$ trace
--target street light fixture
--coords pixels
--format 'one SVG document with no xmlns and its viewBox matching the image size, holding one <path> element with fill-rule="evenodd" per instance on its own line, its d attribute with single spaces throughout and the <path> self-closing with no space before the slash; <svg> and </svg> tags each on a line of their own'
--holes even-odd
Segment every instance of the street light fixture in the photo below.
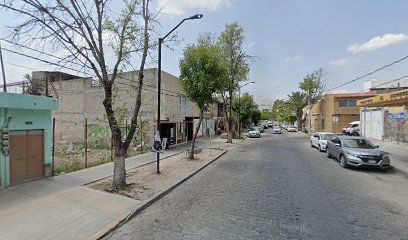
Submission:
<svg viewBox="0 0 408 240">
<path fill-rule="evenodd" d="M 185 18 L 169 32 L 163 37 L 159 38 L 158 49 L 158 83 L 157 87 L 158 89 L 158 93 L 157 100 L 158 98 L 157 107 L 157 132 L 160 136 L 160 131 L 161 127 L 160 122 L 160 105 L 161 97 L 160 99 L 161 91 L 161 45 L 164 39 L 167 37 L 181 25 L 184 21 L 189 20 L 201 19 L 203 16 L 203 14 L 196 14 L 190 17 L 186 18 Z M 157 174 L 160 174 L 160 154 L 161 153 L 157 152 Z"/>
<path fill-rule="evenodd" d="M 250 82 L 248 82 L 240 86 L 239 87 L 239 108 L 238 112 L 239 116 L 239 138 L 241 138 L 241 116 L 240 118 L 241 112 L 241 105 L 240 101 L 241 93 L 241 88 L 249 84 L 252 84 L 256 82 L 252 81 Z"/>
</svg>

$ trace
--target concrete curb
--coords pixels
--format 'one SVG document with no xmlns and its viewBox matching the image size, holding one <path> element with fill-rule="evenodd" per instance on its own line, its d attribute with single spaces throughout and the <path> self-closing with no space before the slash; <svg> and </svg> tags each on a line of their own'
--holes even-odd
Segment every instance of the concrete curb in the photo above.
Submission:
<svg viewBox="0 0 408 240">
<path fill-rule="evenodd" d="M 136 169 L 140 167 L 142 167 L 155 162 L 158 160 L 153 160 L 148 162 L 147 162 L 132 168 L 126 169 L 126 172 L 129 171 Z M 81 185 L 81 186 L 85 186 L 96 182 L 106 178 L 109 177 L 114 176 L 112 175 L 109 176 L 100 178 Z M 184 152 L 184 150 L 179 152 L 178 152 L 167 156 L 162 158 L 159 159 L 162 160 L 175 156 Z"/>
<path fill-rule="evenodd" d="M 98 236 L 95 235 L 93 239 L 101 239 L 108 236 L 110 234 L 115 230 L 123 225 L 147 208 L 165 196 L 171 192 L 183 183 L 201 171 L 209 165 L 220 158 L 228 152 L 230 150 L 224 150 L 221 154 L 217 156 L 213 159 L 199 168 L 167 189 L 155 195 L 144 202 L 139 206 L 137 207 L 129 214 L 124 218 L 117 223 L 111 225 L 104 230 L 102 230 L 97 234 L 101 234 Z"/>
</svg>

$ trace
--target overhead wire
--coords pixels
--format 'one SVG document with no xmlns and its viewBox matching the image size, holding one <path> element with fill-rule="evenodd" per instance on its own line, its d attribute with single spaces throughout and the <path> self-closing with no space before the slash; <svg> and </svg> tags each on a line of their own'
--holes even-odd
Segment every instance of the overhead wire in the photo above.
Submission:
<svg viewBox="0 0 408 240">
<path fill-rule="evenodd" d="M 408 55 L 407 55 L 393 62 L 376 69 L 368 73 L 353 79 L 349 81 L 332 88 L 331 88 L 325 91 L 327 92 L 331 91 L 349 84 L 354 82 L 371 75 L 384 69 L 396 64 L 405 60 L 408 59 Z"/>
<path fill-rule="evenodd" d="M 44 55 L 52 57 L 61 61 L 67 61 L 67 60 L 48 53 L 41 51 L 40 50 L 25 46 L 0 37 L 0 40 L 2 40 L 14 45 L 31 50 Z M 52 63 L 46 60 L 39 60 L 39 58 L 32 57 L 33 59 L 38 60 L 44 62 L 48 64 L 54 65 L 71 70 L 75 72 L 86 73 L 84 72 L 79 71 L 76 69 L 68 68 L 68 67 L 60 65 L 61 64 Z M 79 63 L 75 62 L 71 62 L 70 64 L 78 65 L 82 68 L 86 67 L 90 70 L 93 71 L 93 69 L 88 66 L 85 66 Z M 173 91 L 165 89 L 160 89 L 163 91 L 184 95 L 183 93 Z M 119 77 L 122 79 L 129 80 L 127 81 L 133 82 L 133 79 L 126 78 L 124 77 Z M 19 54 L 19 53 L 15 51 L 8 49 L 4 51 L 8 51 L 11 52 L 15 54 Z M 30 58 L 30 56 L 26 54 L 22 53 L 20 55 Z M 156 88 L 156 86 L 148 85 L 149 84 L 144 84 L 144 85 L 149 87 Z M 95 77 L 97 76 L 92 76 Z"/>
<path fill-rule="evenodd" d="M 3 48 L 3 50 L 11 53 L 26 57 L 52 65 L 57 66 L 61 68 L 70 70 L 76 72 L 85 74 L 89 74 L 88 73 L 72 68 L 56 63 L 51 62 L 47 60 L 32 56 L 28 55 L 24 53 L 20 53 L 16 51 L 8 49 L 9 48 Z M 131 84 L 120 82 L 119 79 L 124 79 L 133 82 L 133 80 L 131 79 L 126 78 L 122 77 L 119 77 L 117 81 L 114 81 L 119 84 L 120 84 L 137 88 L 138 86 Z M 180 97 L 177 95 L 175 95 L 161 92 L 162 95 L 172 96 L 175 97 Z M 169 90 L 161 89 L 168 92 L 172 92 L 180 95 L 185 96 L 183 93 L 174 92 Z M 143 90 L 149 91 L 157 93 L 157 90 L 153 90 L 145 88 L 142 87 Z M 84 76 L 84 78 L 89 77 L 87 78 L 92 78 L 96 77 L 96 75 L 93 75 L 89 76 Z M 145 86 L 153 88 L 157 88 L 155 86 L 144 84 Z"/>
</svg>

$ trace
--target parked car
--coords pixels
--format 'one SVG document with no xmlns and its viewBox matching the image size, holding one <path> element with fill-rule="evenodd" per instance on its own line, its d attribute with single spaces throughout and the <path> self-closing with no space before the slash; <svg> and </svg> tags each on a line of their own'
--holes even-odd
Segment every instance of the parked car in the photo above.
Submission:
<svg viewBox="0 0 408 240">
<path fill-rule="evenodd" d="M 253 127 L 251 128 L 250 128 L 248 137 L 249 136 L 250 138 L 257 137 L 255 138 L 259 138 L 261 137 L 261 133 L 259 128 L 257 127 Z"/>
<path fill-rule="evenodd" d="M 331 138 L 335 137 L 337 136 L 333 133 L 323 132 L 316 132 L 315 134 L 310 137 L 310 143 L 311 147 L 316 147 L 321 152 L 326 150 L 327 141 Z"/>
<path fill-rule="evenodd" d="M 262 133 L 264 133 L 265 129 L 264 125 L 260 124 L 258 127 L 259 131 Z"/>
<path fill-rule="evenodd" d="M 282 131 L 280 126 L 273 126 L 273 134 L 282 134 Z"/>
<path fill-rule="evenodd" d="M 289 125 L 286 130 L 289 132 L 297 132 L 297 128 L 295 126 Z"/>
<path fill-rule="evenodd" d="M 389 158 L 387 154 L 380 150 L 378 146 L 373 145 L 370 141 L 366 139 L 361 137 L 343 136 L 337 136 L 330 139 L 327 143 L 326 151 L 326 155 L 328 158 L 333 157 L 338 160 L 343 168 L 352 167 L 374 167 L 383 169 L 387 169 L 391 166 Z"/>
<path fill-rule="evenodd" d="M 267 127 L 273 127 L 273 125 L 271 121 L 269 121 L 267 125 L 269 126 Z"/>
<path fill-rule="evenodd" d="M 355 121 L 350 123 L 349 124 L 346 128 L 343 128 L 343 135 L 344 135 L 361 136 L 360 125 L 360 121 Z"/>
</svg>

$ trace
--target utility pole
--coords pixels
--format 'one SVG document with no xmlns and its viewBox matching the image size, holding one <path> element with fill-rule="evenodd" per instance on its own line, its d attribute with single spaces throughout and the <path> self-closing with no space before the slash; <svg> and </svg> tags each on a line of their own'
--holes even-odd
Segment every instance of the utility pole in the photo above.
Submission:
<svg viewBox="0 0 408 240">
<path fill-rule="evenodd" d="M 311 134 L 311 101 L 310 90 L 309 88 L 308 95 L 308 110 L 309 108 L 308 115 L 308 133 Z"/>
<path fill-rule="evenodd" d="M 0 44 L 0 61 L 2 70 L 3 84 L 3 92 L 7 92 L 6 78 L 5 73 L 4 64 L 2 54 L 1 41 Z"/>
</svg>

